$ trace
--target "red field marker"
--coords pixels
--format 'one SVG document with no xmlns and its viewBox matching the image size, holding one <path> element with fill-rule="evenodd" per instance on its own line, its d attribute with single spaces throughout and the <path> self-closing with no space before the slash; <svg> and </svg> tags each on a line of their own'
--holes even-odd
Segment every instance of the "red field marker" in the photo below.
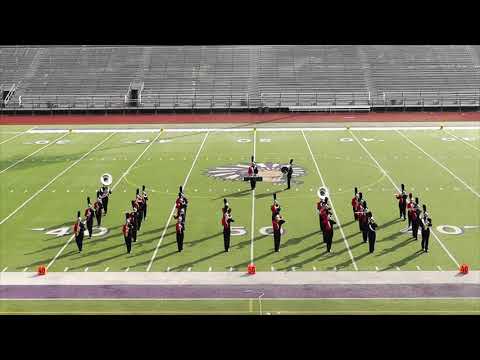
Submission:
<svg viewBox="0 0 480 360">
<path fill-rule="evenodd" d="M 256 273 L 256 268 L 255 264 L 251 263 L 250 263 L 247 268 L 247 270 L 248 274 L 252 275 Z"/>
<path fill-rule="evenodd" d="M 45 266 L 44 265 L 40 265 L 38 268 L 38 275 L 45 275 L 47 271 Z"/>
<path fill-rule="evenodd" d="M 465 274 L 467 274 L 469 271 L 469 266 L 466 264 L 462 264 L 460 267 L 460 273 Z"/>
</svg>

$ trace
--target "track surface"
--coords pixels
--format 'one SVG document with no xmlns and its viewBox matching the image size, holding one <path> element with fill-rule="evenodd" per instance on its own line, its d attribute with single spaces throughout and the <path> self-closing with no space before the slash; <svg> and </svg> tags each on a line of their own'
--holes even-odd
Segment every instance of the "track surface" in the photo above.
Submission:
<svg viewBox="0 0 480 360">
<path fill-rule="evenodd" d="M 129 123 L 141 124 L 160 123 L 164 124 L 181 123 L 188 124 L 203 123 L 290 123 L 340 122 L 415 122 L 419 123 L 427 121 L 480 121 L 480 112 L 394 112 L 382 113 L 373 112 L 369 113 L 243 113 L 190 114 L 126 115 L 38 115 L 34 116 L 26 115 L 0 115 L 0 124 L 5 125 L 9 124 L 18 125 L 61 124 L 116 124 Z"/>
<path fill-rule="evenodd" d="M 248 286 L 240 285 L 221 286 L 199 285 L 150 286 L 142 285 L 104 285 L 100 286 L 80 285 L 65 286 L 59 285 L 25 286 L 21 285 L 0 287 L 0 299 L 73 299 L 77 298 L 144 299 L 166 298 L 171 299 L 200 298 L 252 298 L 252 294 L 257 297 L 264 293 L 263 298 L 426 298 L 446 298 L 479 297 L 480 291 L 480 284 L 431 284 L 395 285 L 370 284 L 366 285 L 261 285 Z"/>
</svg>

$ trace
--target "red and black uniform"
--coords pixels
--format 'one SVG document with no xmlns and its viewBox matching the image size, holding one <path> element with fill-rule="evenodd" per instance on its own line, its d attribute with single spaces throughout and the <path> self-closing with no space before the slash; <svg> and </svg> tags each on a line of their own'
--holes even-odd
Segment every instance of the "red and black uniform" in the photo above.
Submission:
<svg viewBox="0 0 480 360">
<path fill-rule="evenodd" d="M 147 215 L 147 209 L 148 195 L 144 189 L 142 190 L 143 208 L 143 218 L 146 219 Z"/>
<path fill-rule="evenodd" d="M 273 234 L 274 238 L 274 246 L 275 252 L 279 252 L 280 245 L 281 239 L 281 229 L 284 222 L 285 224 L 285 219 L 284 221 L 280 214 L 278 214 L 272 221 Z"/>
<path fill-rule="evenodd" d="M 131 239 L 134 243 L 135 242 L 137 241 L 138 227 L 138 209 L 137 211 L 135 207 L 134 210 L 129 213 L 129 224 L 131 225 L 130 230 Z"/>
<path fill-rule="evenodd" d="M 356 209 L 356 213 L 357 219 L 359 222 L 359 230 L 362 231 L 362 225 L 360 221 L 360 216 L 363 212 L 363 207 L 360 201 L 358 201 L 357 204 Z"/>
<path fill-rule="evenodd" d="M 354 219 L 356 222 L 358 219 L 358 214 L 356 213 L 358 204 L 359 203 L 357 195 L 355 195 L 352 199 L 351 204 L 353 209 Z"/>
<path fill-rule="evenodd" d="M 327 252 L 331 253 L 331 249 L 333 238 L 333 226 L 336 222 L 334 220 L 332 216 L 326 215 L 328 216 L 325 216 L 323 221 L 324 223 L 324 237 L 326 244 L 327 248 Z"/>
<path fill-rule="evenodd" d="M 138 194 L 135 201 L 137 212 L 136 211 L 137 221 L 137 230 L 140 231 L 142 221 L 143 217 L 143 209 L 144 203 L 142 197 L 139 195 Z"/>
<path fill-rule="evenodd" d="M 421 243 L 422 249 L 426 252 L 428 252 L 429 239 L 430 235 L 430 227 L 432 227 L 432 220 L 429 216 L 427 212 L 424 212 L 423 217 L 422 215 L 421 231 L 422 239 Z"/>
<path fill-rule="evenodd" d="M 408 227 L 409 229 L 412 225 L 412 213 L 414 210 L 414 206 L 415 204 L 411 198 L 408 202 L 407 207 L 408 223 Z"/>
<path fill-rule="evenodd" d="M 86 225 L 86 227 L 89 233 L 89 238 L 91 238 L 93 233 L 93 224 L 95 212 L 93 206 L 89 205 L 91 206 L 87 207 L 84 213 Z"/>
<path fill-rule="evenodd" d="M 102 198 L 97 198 L 97 200 L 94 204 L 95 217 L 96 217 L 97 222 L 97 226 L 101 227 L 101 222 L 103 209 L 103 205 L 101 199 Z"/>
<path fill-rule="evenodd" d="M 281 209 L 278 203 L 276 201 L 272 204 L 271 208 L 272 216 L 272 220 L 279 214 L 280 214 Z"/>
<path fill-rule="evenodd" d="M 407 196 L 404 190 L 403 189 L 401 193 L 396 195 L 396 197 L 398 201 L 400 216 L 401 219 L 403 215 L 403 219 L 406 220 L 406 214 L 407 200 Z"/>
<path fill-rule="evenodd" d="M 80 217 L 79 217 L 75 223 L 73 227 L 73 229 L 75 236 L 75 240 L 80 253 L 81 252 L 83 247 L 83 242 L 85 226 Z M 77 212 L 80 213 L 80 211 Z"/>
<path fill-rule="evenodd" d="M 421 212 L 417 205 L 415 205 L 414 209 L 412 212 L 412 237 L 416 239 L 414 240 L 418 240 L 418 232 L 420 224 L 420 212 Z"/>
<path fill-rule="evenodd" d="M 108 209 L 109 195 L 112 193 L 108 186 L 102 186 L 102 187 L 100 190 L 100 194 L 102 202 L 104 209 L 104 213 L 106 216 Z"/>
<path fill-rule="evenodd" d="M 122 229 L 127 250 L 127 254 L 131 252 L 132 240 L 133 227 L 134 227 L 130 220 L 131 218 L 130 213 L 126 213 L 126 221 Z"/>
<path fill-rule="evenodd" d="M 231 228 L 231 224 L 229 223 L 234 222 L 234 221 L 229 210 L 223 214 L 221 222 L 223 226 L 224 244 L 224 248 L 225 252 L 229 251 L 230 244 Z"/>
<path fill-rule="evenodd" d="M 178 252 L 181 252 L 183 250 L 184 232 L 184 225 L 183 227 L 180 217 L 178 222 L 177 220 L 176 227 L 176 238 L 178 250 Z"/>
<path fill-rule="evenodd" d="M 367 215 L 368 209 L 361 206 L 361 211 L 359 215 L 360 230 L 362 231 L 363 242 L 366 243 L 368 239 L 368 219 Z"/>
</svg>

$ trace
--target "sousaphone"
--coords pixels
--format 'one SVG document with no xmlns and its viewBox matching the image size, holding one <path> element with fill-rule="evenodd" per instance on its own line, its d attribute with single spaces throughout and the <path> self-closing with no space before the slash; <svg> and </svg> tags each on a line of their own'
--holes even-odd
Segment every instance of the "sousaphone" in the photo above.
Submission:
<svg viewBox="0 0 480 360">
<path fill-rule="evenodd" d="M 327 187 L 320 187 L 318 191 L 318 195 L 321 200 L 324 201 L 325 199 L 325 198 L 329 197 L 329 192 Z"/>
<path fill-rule="evenodd" d="M 100 180 L 103 185 L 108 186 L 112 184 L 113 180 L 112 174 L 106 173 L 101 176 Z"/>
</svg>

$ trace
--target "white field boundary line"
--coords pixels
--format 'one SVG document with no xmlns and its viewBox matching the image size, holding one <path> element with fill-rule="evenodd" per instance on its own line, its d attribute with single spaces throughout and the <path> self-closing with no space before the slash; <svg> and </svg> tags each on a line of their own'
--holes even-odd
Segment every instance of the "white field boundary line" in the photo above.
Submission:
<svg viewBox="0 0 480 360">
<path fill-rule="evenodd" d="M 337 221 L 338 226 L 343 238 L 345 246 L 348 252 L 355 270 L 358 271 L 358 268 L 348 242 L 341 226 L 341 223 L 339 218 L 335 210 L 332 198 L 330 196 L 330 204 L 332 208 L 333 213 Z M 315 166 L 318 174 L 322 183 L 322 186 L 326 186 L 322 175 L 320 171 L 316 160 L 312 151 L 309 143 L 307 139 L 303 130 L 301 131 L 309 151 Z"/>
<path fill-rule="evenodd" d="M 398 133 L 419 150 L 427 156 L 434 162 L 445 170 L 457 180 L 470 190 L 473 194 L 480 198 L 480 194 L 476 191 L 469 185 L 463 180 L 455 174 L 448 168 L 433 157 L 425 151 L 413 141 L 408 137 L 401 132 L 397 131 Z"/>
<path fill-rule="evenodd" d="M 377 166 L 380 171 L 387 177 L 397 191 L 400 192 L 400 189 L 387 172 L 378 162 L 368 150 L 358 139 L 355 134 L 351 131 L 349 132 L 352 136 L 362 148 L 369 156 L 372 160 Z M 456 265 L 457 267 L 461 267 L 460 266 L 458 262 L 443 243 L 438 237 L 432 228 L 430 231 L 434 237 L 446 253 L 450 258 Z"/>
<path fill-rule="evenodd" d="M 287 127 L 289 128 L 274 127 L 256 128 L 257 131 L 262 132 L 282 131 L 287 132 L 310 131 L 344 131 L 350 129 L 358 131 L 386 131 L 409 130 L 439 130 L 441 126 L 407 126 L 401 127 L 397 126 L 387 127 L 388 126 L 378 127 L 373 126 L 369 127 L 365 126 L 357 127 L 351 126 L 347 128 L 346 126 L 340 126 L 336 127 Z M 112 132 L 125 133 L 152 133 L 161 131 L 161 128 L 129 128 L 125 129 L 121 128 L 113 128 L 109 129 L 72 129 L 71 133 L 108 133 Z M 248 132 L 253 131 L 253 127 L 244 128 L 163 128 L 163 132 Z M 27 132 L 32 134 L 65 133 L 71 131 L 67 129 L 35 129 Z M 443 129 L 456 130 L 480 130 L 480 126 L 444 126 Z"/>
<path fill-rule="evenodd" d="M 21 132 L 14 136 L 2 141 L 1 143 L 0 141 L 0 145 L 1 145 L 10 141 L 24 134 L 30 133 L 29 132 L 34 130 L 37 127 L 32 127 L 34 128 L 31 128 L 23 132 Z"/>
<path fill-rule="evenodd" d="M 21 209 L 38 195 L 39 193 L 45 189 L 60 177 L 77 164 L 92 152 L 102 145 L 117 133 L 114 132 L 107 137 L 91 149 L 81 157 L 57 175 L 39 190 L 35 193 L 17 208 L 1 221 L 0 222 L 0 226 L 4 223 Z"/>
<path fill-rule="evenodd" d="M 480 151 L 480 148 L 477 147 L 473 145 L 461 138 L 454 134 L 449 132 L 444 129 L 444 132 L 460 141 L 472 148 L 478 151 Z"/>
<path fill-rule="evenodd" d="M 148 144 L 146 148 L 144 150 L 130 166 L 117 181 L 112 187 L 112 191 L 117 186 L 124 177 L 128 174 L 131 169 L 139 160 L 156 140 L 159 138 L 162 132 L 160 130 L 160 132 L 154 140 Z M 47 266 L 46 269 L 48 270 L 62 253 L 64 250 L 75 237 L 75 235 L 72 235 L 64 245 L 57 253 Z"/>
<path fill-rule="evenodd" d="M 183 301 L 248 301 L 253 299 L 245 297 L 241 298 L 224 298 L 220 297 L 216 298 L 158 298 L 153 298 L 0 298 L 0 301 L 96 301 L 126 301 L 124 302 L 137 301 L 143 302 L 152 301 L 162 301 L 166 302 Z M 479 300 L 480 297 L 433 297 L 430 296 L 426 297 L 343 297 L 305 298 L 301 297 L 289 298 L 283 298 L 271 297 L 263 298 L 263 300 L 274 301 L 313 301 L 320 302 L 344 300 L 350 300 L 354 301 L 363 300 L 371 301 L 380 300 L 455 300 L 463 301 L 474 300 Z"/>
<path fill-rule="evenodd" d="M 117 181 L 112 187 L 112 191 L 118 186 L 123 178 L 130 172 L 133 167 L 149 149 L 158 139 L 161 135 L 163 131 L 164 130 L 160 130 L 159 134 L 149 143 L 143 151 L 129 167 L 121 176 Z"/>
<path fill-rule="evenodd" d="M 154 252 L 148 266 L 147 267 L 146 271 L 149 272 L 151 268 L 160 246 L 162 242 L 175 210 L 175 202 L 168 218 L 160 238 L 157 244 Z M 186 177 L 182 186 L 183 189 L 185 189 L 187 183 L 191 173 L 203 148 L 207 138 L 210 132 L 207 131 L 207 132 L 199 148 L 189 171 Z"/>
<path fill-rule="evenodd" d="M 16 161 L 15 163 L 0 171 L 0 175 L 1 174 L 20 163 L 41 151 L 46 148 L 50 146 L 63 138 L 68 135 L 70 134 L 66 133 L 44 146 L 23 158 L 23 159 Z"/>
<path fill-rule="evenodd" d="M 255 210 L 255 188 L 252 192 L 252 207 L 251 230 L 251 234 L 250 255 L 250 263 L 253 264 L 254 262 L 254 230 Z M 256 162 L 256 129 L 254 129 L 253 132 L 253 153 L 254 159 Z"/>
</svg>

